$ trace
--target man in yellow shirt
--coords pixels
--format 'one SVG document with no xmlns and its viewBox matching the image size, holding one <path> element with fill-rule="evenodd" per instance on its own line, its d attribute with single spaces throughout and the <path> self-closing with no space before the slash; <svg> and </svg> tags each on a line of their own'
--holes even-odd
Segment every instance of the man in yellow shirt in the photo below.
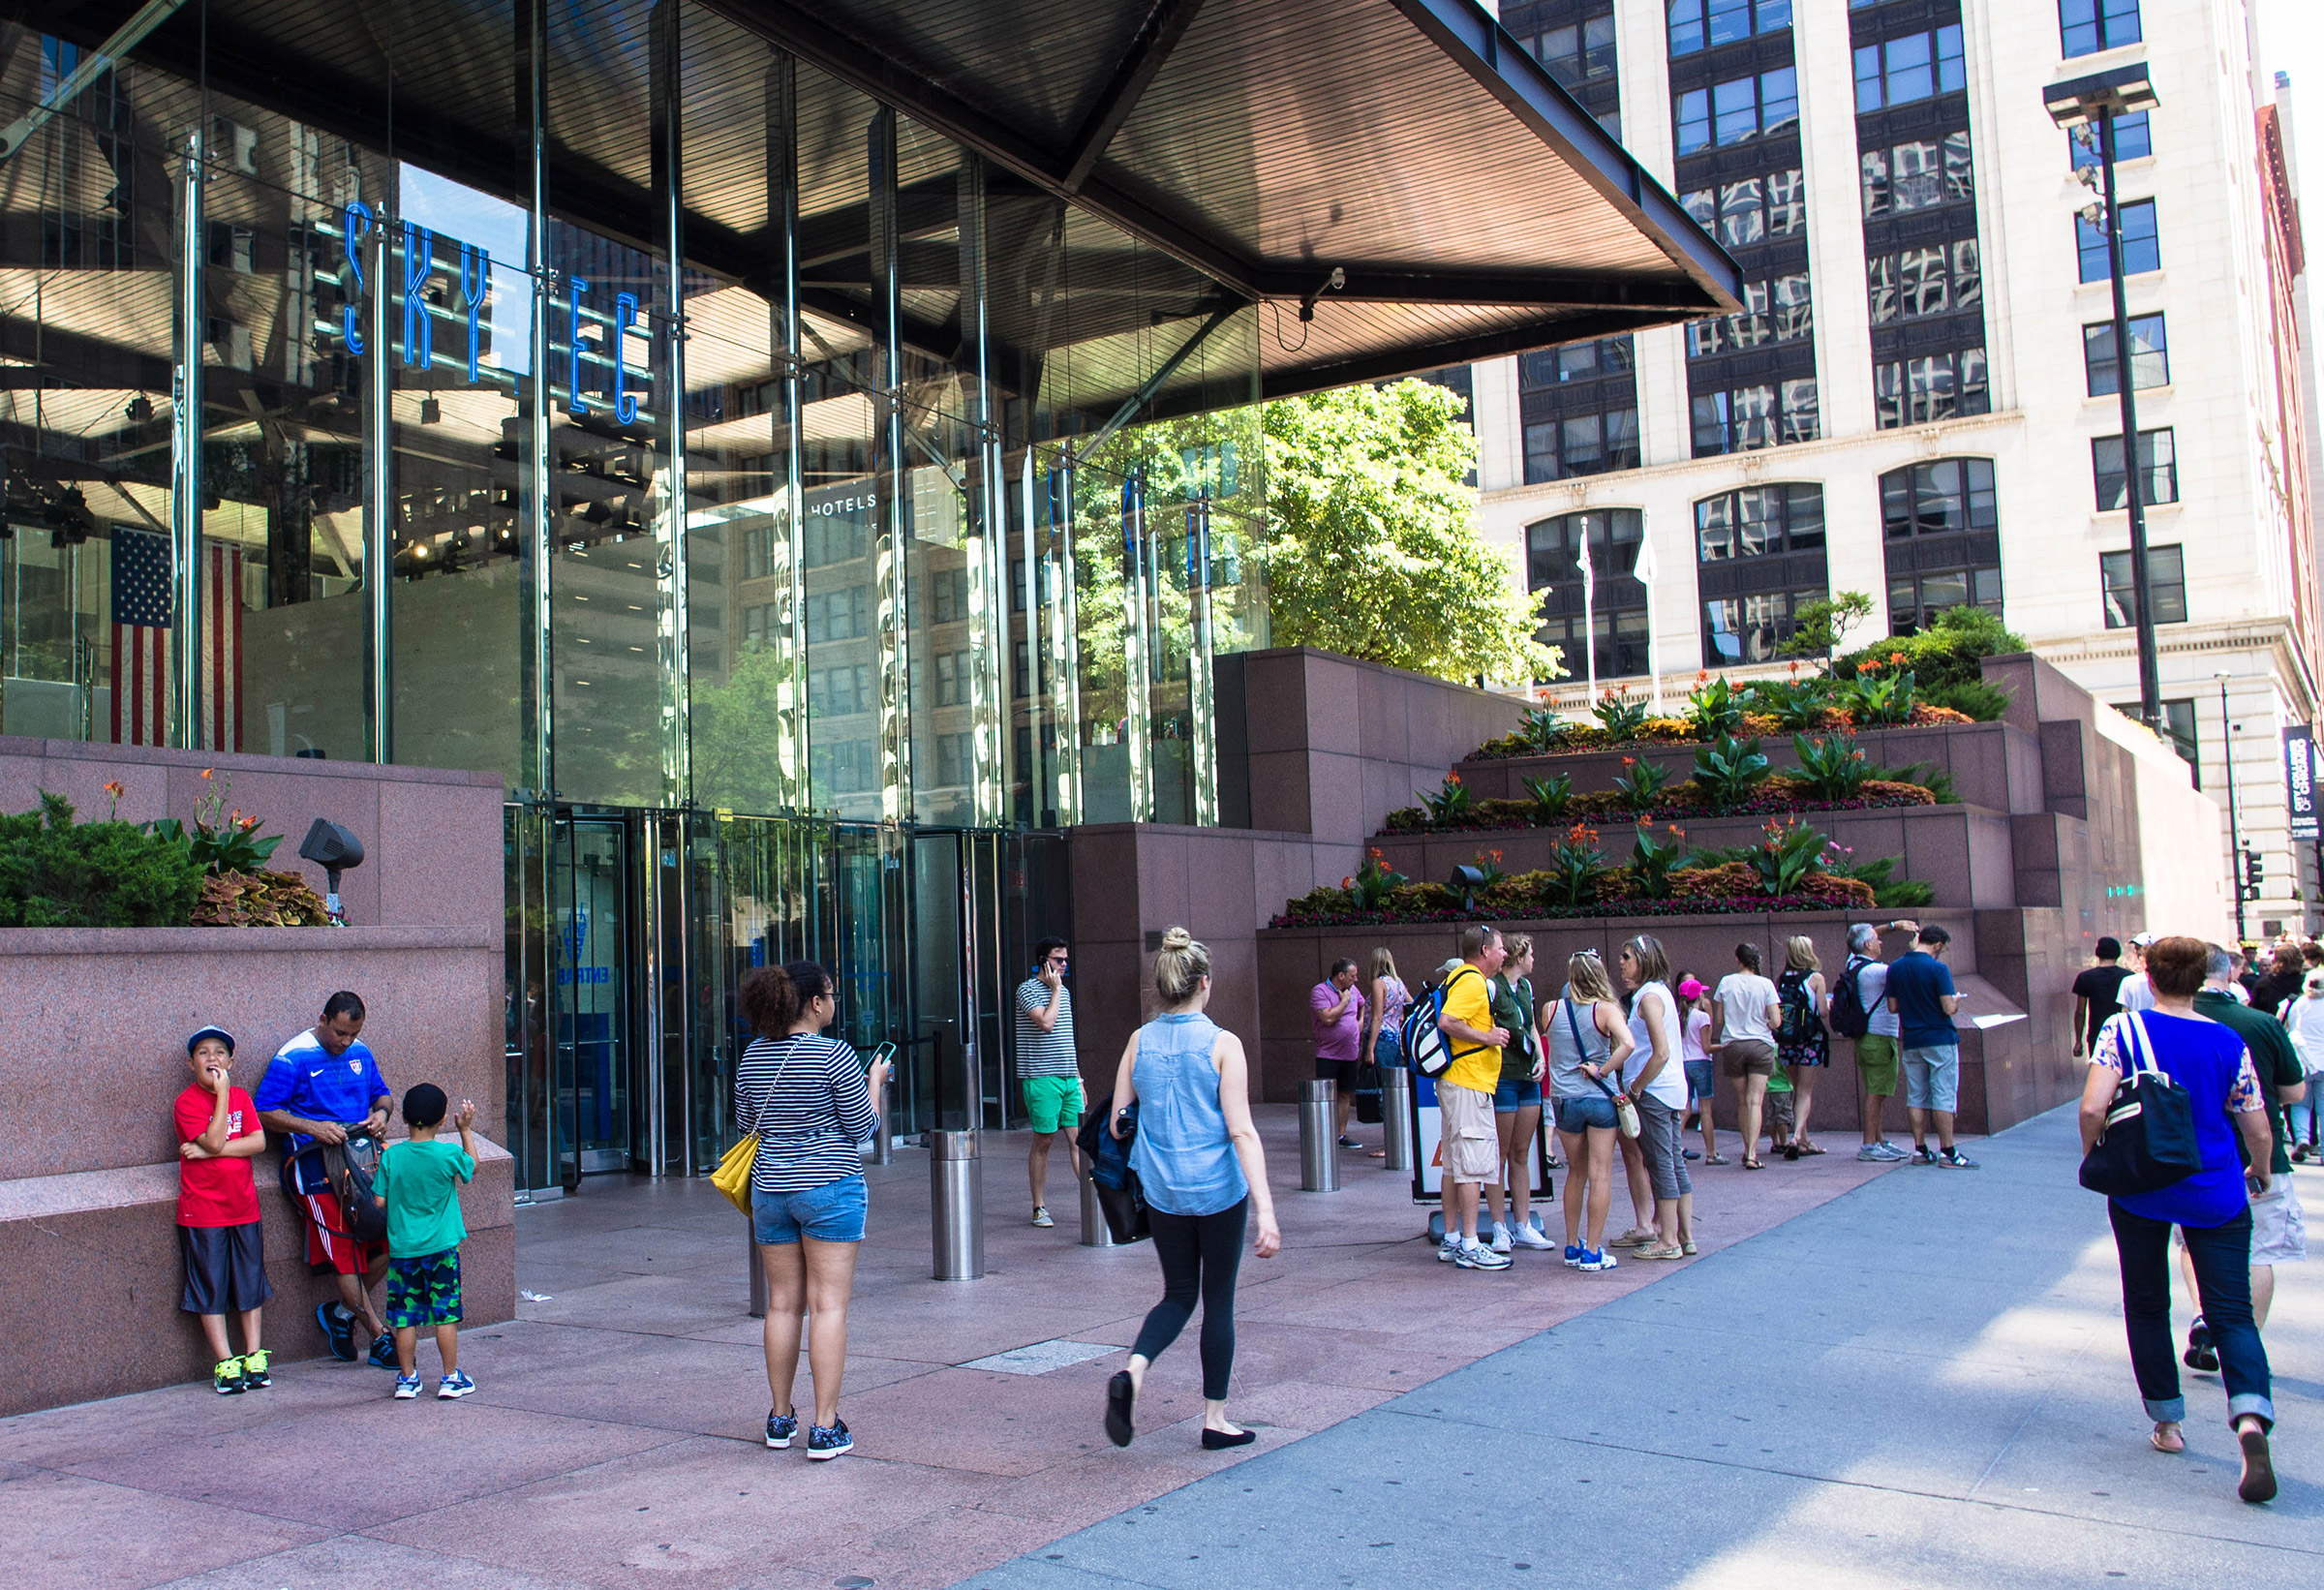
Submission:
<svg viewBox="0 0 2324 1590">
<path fill-rule="evenodd" d="M 1477 1238 L 1481 1189 L 1498 1177 L 1501 1163 L 1493 1101 L 1505 1049 L 1514 1037 L 1492 1020 L 1488 981 L 1507 958 L 1500 934 L 1492 927 L 1474 923 L 1463 930 L 1460 942 L 1463 964 L 1451 975 L 1438 1024 L 1453 1059 L 1434 1081 L 1441 1118 L 1440 1147 L 1444 1192 L 1444 1233 L 1437 1257 L 1465 1269 L 1494 1270 L 1507 1269 L 1512 1261 Z"/>
</svg>

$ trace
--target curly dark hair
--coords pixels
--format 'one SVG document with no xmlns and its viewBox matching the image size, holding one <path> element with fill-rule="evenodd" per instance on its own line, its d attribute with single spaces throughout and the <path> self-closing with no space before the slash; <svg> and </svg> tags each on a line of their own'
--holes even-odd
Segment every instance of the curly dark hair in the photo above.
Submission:
<svg viewBox="0 0 2324 1590">
<path fill-rule="evenodd" d="M 773 1038 L 786 1034 L 803 1009 L 814 999 L 833 993 L 833 979 L 819 963 L 796 961 L 780 966 L 770 965 L 752 972 L 741 985 L 738 996 L 742 1016 L 756 1036 Z"/>
</svg>

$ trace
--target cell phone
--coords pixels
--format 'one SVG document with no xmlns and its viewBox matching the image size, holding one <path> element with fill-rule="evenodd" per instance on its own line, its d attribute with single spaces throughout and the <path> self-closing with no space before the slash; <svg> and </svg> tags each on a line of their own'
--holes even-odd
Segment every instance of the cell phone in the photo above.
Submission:
<svg viewBox="0 0 2324 1590">
<path fill-rule="evenodd" d="M 898 1052 L 898 1046 L 892 1041 L 882 1041 L 864 1060 L 865 1072 L 868 1077 L 872 1067 L 884 1061 L 892 1065 L 894 1058 Z"/>
</svg>

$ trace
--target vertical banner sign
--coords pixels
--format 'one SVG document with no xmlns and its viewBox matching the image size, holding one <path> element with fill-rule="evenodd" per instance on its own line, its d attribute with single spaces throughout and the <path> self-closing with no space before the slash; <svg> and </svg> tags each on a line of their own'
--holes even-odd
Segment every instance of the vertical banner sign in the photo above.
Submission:
<svg viewBox="0 0 2324 1590">
<path fill-rule="evenodd" d="M 2283 738 L 2287 802 L 2291 839 L 2295 841 L 2315 841 L 2319 836 L 2313 737 L 2310 725 L 2298 725 L 2285 730 Z"/>
</svg>

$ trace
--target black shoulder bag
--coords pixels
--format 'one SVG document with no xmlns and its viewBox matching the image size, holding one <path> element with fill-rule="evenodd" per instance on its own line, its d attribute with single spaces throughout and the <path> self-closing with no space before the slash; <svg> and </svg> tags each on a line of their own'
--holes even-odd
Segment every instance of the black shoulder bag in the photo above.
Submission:
<svg viewBox="0 0 2324 1590">
<path fill-rule="evenodd" d="M 2131 1066 L 2117 1084 L 2102 1131 L 2084 1158 L 2078 1178 L 2083 1187 L 2115 1198 L 2163 1190 L 2187 1178 L 2203 1167 L 2193 1122 L 2191 1096 L 2155 1064 L 2150 1038 L 2137 1013 L 2125 1013 L 2118 1027 L 2118 1044 Z"/>
</svg>

